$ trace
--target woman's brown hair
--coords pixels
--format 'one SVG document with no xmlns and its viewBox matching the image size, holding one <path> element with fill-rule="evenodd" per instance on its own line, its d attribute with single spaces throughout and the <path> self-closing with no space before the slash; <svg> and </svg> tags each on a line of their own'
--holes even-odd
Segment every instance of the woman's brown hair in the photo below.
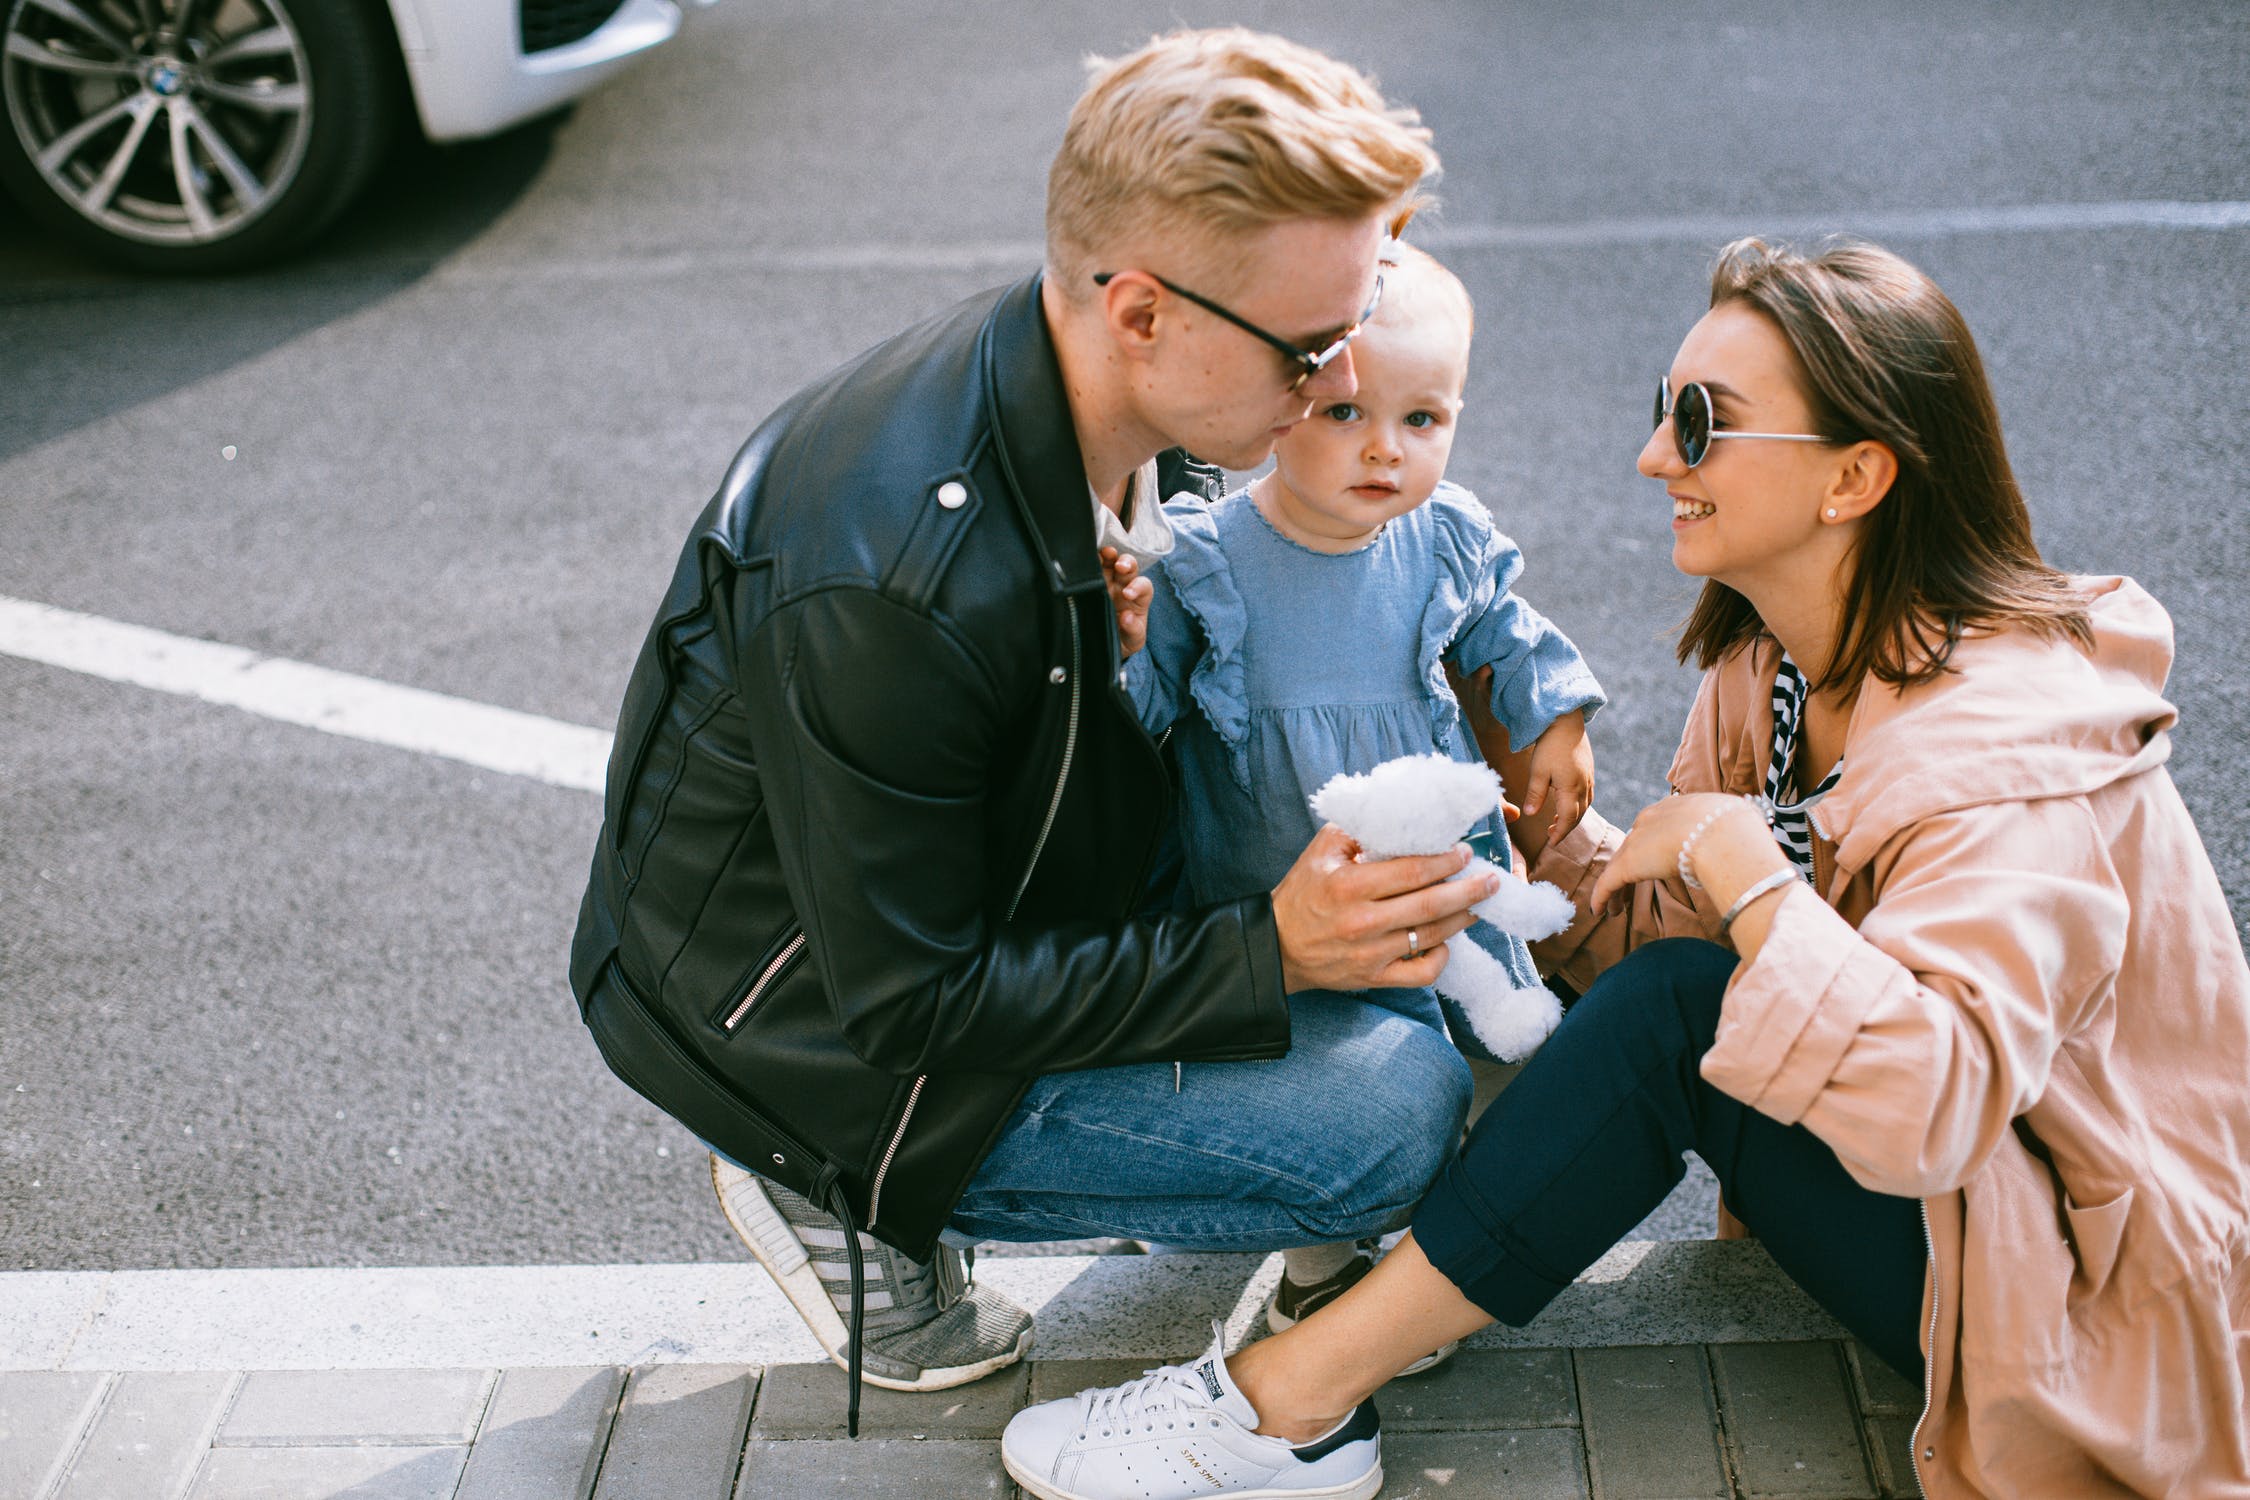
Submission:
<svg viewBox="0 0 2250 1500">
<path fill-rule="evenodd" d="M 1892 252 L 1861 242 L 1832 240 L 1811 256 L 1748 237 L 1722 249 L 1711 279 L 1711 307 L 1737 302 L 1762 314 L 1793 349 L 1816 432 L 1838 444 L 1879 441 L 1896 454 L 1898 473 L 1885 498 L 1869 513 L 1855 546 L 1837 649 L 1813 690 L 1853 690 L 1870 674 L 1899 688 L 1943 674 L 1964 630 L 2018 624 L 2092 645 L 2084 597 L 2067 576 L 2043 563 L 2005 450 L 1997 411 L 1975 342 L 1958 310 L 1929 277 Z M 1763 622 L 1744 595 L 1708 580 L 1681 636 L 1677 657 L 1706 669 L 1764 632 Z"/>
</svg>

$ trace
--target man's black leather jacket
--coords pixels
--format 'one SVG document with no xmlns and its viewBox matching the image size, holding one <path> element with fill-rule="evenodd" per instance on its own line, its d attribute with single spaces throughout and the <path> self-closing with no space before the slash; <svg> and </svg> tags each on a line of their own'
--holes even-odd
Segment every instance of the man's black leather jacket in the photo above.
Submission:
<svg viewBox="0 0 2250 1500">
<path fill-rule="evenodd" d="M 953 1206 L 1035 1074 L 1140 1061 L 1269 1059 L 1288 1049 L 1288 1018 L 1271 907 L 1263 897 L 1189 913 L 1134 917 L 1172 795 L 1160 756 L 1119 690 L 1115 627 L 1094 547 L 1086 480 L 1035 278 L 977 298 L 888 342 L 795 396 L 751 437 L 693 530 L 630 680 L 609 768 L 604 818 L 573 949 L 572 984 L 604 1057 L 626 1082 L 729 1156 L 825 1203 L 840 1197 L 861 1228 L 926 1259 Z"/>
</svg>

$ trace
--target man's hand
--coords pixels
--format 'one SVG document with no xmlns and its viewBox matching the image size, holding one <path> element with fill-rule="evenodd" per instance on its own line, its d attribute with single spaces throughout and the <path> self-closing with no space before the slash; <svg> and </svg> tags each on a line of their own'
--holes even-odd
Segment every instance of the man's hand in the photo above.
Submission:
<svg viewBox="0 0 2250 1500">
<path fill-rule="evenodd" d="M 1351 990 L 1376 987 L 1423 987 L 1432 983 L 1445 966 L 1444 942 L 1477 920 L 1468 908 L 1497 890 L 1497 876 L 1452 880 L 1471 856 L 1465 845 L 1441 854 L 1361 862 L 1357 844 L 1334 825 L 1323 827 L 1272 893 L 1286 991 L 1310 989 Z"/>
<path fill-rule="evenodd" d="M 1533 744 L 1530 761 L 1530 779 L 1521 814 L 1530 818 L 1551 805 L 1553 809 L 1542 843 L 1559 839 L 1576 827 L 1591 806 L 1594 778 L 1594 757 L 1586 736 L 1584 712 L 1575 710 L 1558 716 Z"/>
<path fill-rule="evenodd" d="M 1116 547 L 1106 546 L 1099 550 L 1106 584 L 1117 622 L 1121 660 L 1134 654 L 1145 645 L 1148 613 L 1153 594 L 1153 582 L 1137 574 L 1137 566 L 1132 556 L 1120 554 Z"/>
</svg>

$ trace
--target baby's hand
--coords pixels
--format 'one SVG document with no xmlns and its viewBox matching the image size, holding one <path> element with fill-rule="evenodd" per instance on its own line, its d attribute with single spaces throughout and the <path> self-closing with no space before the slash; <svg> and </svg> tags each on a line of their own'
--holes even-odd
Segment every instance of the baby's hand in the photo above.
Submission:
<svg viewBox="0 0 2250 1500">
<path fill-rule="evenodd" d="M 1559 716 L 1533 744 L 1530 765 L 1530 780 L 1523 808 L 1525 817 L 1536 814 L 1552 805 L 1548 840 L 1560 839 L 1575 827 L 1590 808 L 1594 779 L 1594 762 L 1582 711 L 1572 711 Z"/>
<path fill-rule="evenodd" d="M 1153 594 L 1153 584 L 1148 578 L 1138 576 L 1136 563 L 1130 555 L 1121 555 L 1116 548 L 1105 546 L 1099 550 L 1107 587 L 1116 616 L 1121 659 L 1130 657 L 1145 645 L 1149 607 Z"/>
</svg>

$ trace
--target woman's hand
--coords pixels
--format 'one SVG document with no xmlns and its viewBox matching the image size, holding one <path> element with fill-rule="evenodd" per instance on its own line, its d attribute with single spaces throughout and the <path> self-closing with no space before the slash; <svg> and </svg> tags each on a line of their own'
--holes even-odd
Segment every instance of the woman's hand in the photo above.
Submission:
<svg viewBox="0 0 2250 1500">
<path fill-rule="evenodd" d="M 1681 848 L 1697 830 L 1690 865 L 1715 909 L 1724 911 L 1743 889 L 1773 870 L 1790 867 L 1759 813 L 1743 798 L 1735 794 L 1699 793 L 1671 796 L 1649 806 L 1638 815 L 1589 894 L 1588 905 L 1596 914 L 1614 914 L 1626 908 L 1631 884 L 1653 880 L 1678 880 Z"/>
<path fill-rule="evenodd" d="M 1148 615 L 1153 593 L 1153 581 L 1138 575 L 1136 563 L 1130 555 L 1122 555 L 1114 546 L 1099 549 L 1106 585 L 1117 622 L 1121 660 L 1131 657 L 1145 645 Z"/>
</svg>

